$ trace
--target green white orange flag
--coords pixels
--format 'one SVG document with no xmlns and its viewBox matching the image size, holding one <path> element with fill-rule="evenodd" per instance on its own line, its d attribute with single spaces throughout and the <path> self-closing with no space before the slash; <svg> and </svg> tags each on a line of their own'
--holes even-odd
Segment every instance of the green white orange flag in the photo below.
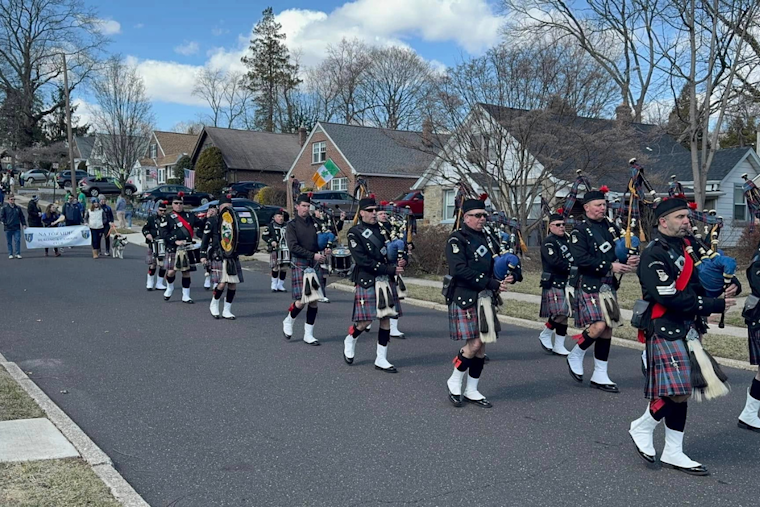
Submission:
<svg viewBox="0 0 760 507">
<path fill-rule="evenodd" d="M 312 180 L 314 183 L 316 188 L 322 188 L 338 174 L 340 170 L 337 165 L 334 164 L 331 159 L 328 159 L 323 165 L 319 167 L 314 175 L 313 174 Z"/>
</svg>

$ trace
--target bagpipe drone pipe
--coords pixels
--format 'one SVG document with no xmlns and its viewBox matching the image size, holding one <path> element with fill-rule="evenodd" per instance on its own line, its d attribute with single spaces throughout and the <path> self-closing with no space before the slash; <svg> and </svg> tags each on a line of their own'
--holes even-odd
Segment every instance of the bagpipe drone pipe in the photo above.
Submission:
<svg viewBox="0 0 760 507">
<path fill-rule="evenodd" d="M 615 222 L 624 230 L 622 237 L 616 240 L 615 249 L 616 256 L 620 262 L 626 262 L 629 256 L 638 254 L 642 244 L 646 242 L 647 238 L 644 213 L 651 215 L 651 210 L 658 201 L 656 197 L 656 192 L 646 177 L 644 169 L 633 157 L 629 162 L 630 176 L 626 191 L 623 195 L 622 200 L 609 204 L 614 211 Z"/>
<path fill-rule="evenodd" d="M 494 254 L 494 276 L 500 281 L 512 275 L 516 283 L 523 280 L 521 260 L 517 255 L 522 255 L 528 251 L 521 234 L 519 221 L 514 218 L 508 219 L 504 212 L 494 211 L 484 226 L 484 231 L 489 247 Z"/>
<path fill-rule="evenodd" d="M 388 212 L 388 220 L 390 224 L 390 240 L 387 245 L 387 257 L 390 261 L 395 262 L 407 255 L 409 246 L 412 242 L 412 235 L 415 231 L 416 227 L 416 223 L 413 219 L 413 213 L 409 207 L 401 208 L 383 200 L 378 207 L 378 211 L 384 211 Z"/>
</svg>

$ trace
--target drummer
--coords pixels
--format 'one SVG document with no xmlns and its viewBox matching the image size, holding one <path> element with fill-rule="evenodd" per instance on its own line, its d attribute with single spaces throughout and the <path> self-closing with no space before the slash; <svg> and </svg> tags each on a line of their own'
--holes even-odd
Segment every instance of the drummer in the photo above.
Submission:
<svg viewBox="0 0 760 507">
<path fill-rule="evenodd" d="M 203 234 L 205 231 L 205 227 L 208 222 L 212 217 L 217 216 L 219 210 L 217 204 L 210 204 L 208 208 L 206 216 L 200 229 L 198 234 Z M 211 274 L 211 263 L 205 263 L 204 266 L 205 277 L 204 280 L 204 289 L 209 291 L 212 287 Z M 201 251 L 201 257 L 203 257 L 206 252 L 205 249 Z"/>
<path fill-rule="evenodd" d="M 402 250 L 392 250 L 390 247 L 392 242 L 397 241 L 393 239 L 392 229 L 392 225 L 390 221 L 390 211 L 391 207 L 387 201 L 382 201 L 377 213 L 377 218 L 381 233 L 386 247 L 388 251 L 387 255 L 389 263 L 402 268 L 406 267 L 408 260 L 408 255 L 406 251 Z M 405 339 L 405 334 L 398 329 L 399 318 L 402 316 L 402 311 L 399 303 L 397 302 L 395 309 L 397 313 L 396 317 L 390 318 L 390 335 L 392 338 Z M 396 275 L 389 276 L 391 282 L 390 286 L 394 294 L 394 299 L 398 301 Z"/>
<path fill-rule="evenodd" d="M 142 229 L 142 233 L 145 237 L 148 248 L 146 256 L 146 263 L 148 267 L 147 283 L 146 287 L 149 292 L 155 289 L 161 290 L 165 290 L 164 279 L 166 271 L 162 265 L 156 278 L 156 271 L 159 259 L 159 254 L 164 255 L 159 249 L 159 244 L 163 244 L 165 238 L 167 222 L 166 212 L 167 206 L 166 200 L 159 202 L 156 215 L 151 215 Z"/>
<path fill-rule="evenodd" d="M 172 201 L 172 212 L 168 215 L 167 224 L 166 253 L 164 264 L 166 271 L 166 277 L 167 287 L 164 293 L 164 298 L 167 302 L 173 295 L 178 248 L 192 245 L 197 220 L 194 214 L 184 211 L 184 192 L 180 192 Z M 181 267 L 182 277 L 182 302 L 189 304 L 195 303 L 190 296 L 191 276 L 190 265 Z"/>
<path fill-rule="evenodd" d="M 264 241 L 270 254 L 271 284 L 271 292 L 287 292 L 284 286 L 284 281 L 287 275 L 287 268 L 290 264 L 290 255 L 285 238 L 286 226 L 283 209 L 279 209 L 274 214 L 266 230 L 262 235 Z"/>
<path fill-rule="evenodd" d="M 222 196 L 219 200 L 219 213 L 206 221 L 201 247 L 202 257 L 201 262 L 205 265 L 210 265 L 212 280 L 214 286 L 213 297 L 210 304 L 210 312 L 215 319 L 219 319 L 219 302 L 226 287 L 227 290 L 223 311 L 221 315 L 224 319 L 232 320 L 236 318 L 231 312 L 231 305 L 235 297 L 237 284 L 243 282 L 243 273 L 239 257 L 236 251 L 227 256 L 222 248 L 222 240 L 225 232 L 222 228 L 221 215 L 225 209 L 232 208 L 231 196 Z"/>
</svg>

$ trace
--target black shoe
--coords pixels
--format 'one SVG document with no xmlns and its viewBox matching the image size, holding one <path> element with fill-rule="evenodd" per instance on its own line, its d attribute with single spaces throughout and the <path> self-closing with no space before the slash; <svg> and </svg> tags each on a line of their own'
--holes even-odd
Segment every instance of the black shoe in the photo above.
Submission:
<svg viewBox="0 0 760 507">
<path fill-rule="evenodd" d="M 619 393 L 620 391 L 616 384 L 601 384 L 591 381 L 589 385 L 592 388 L 598 389 L 605 392 L 614 393 Z"/>
<path fill-rule="evenodd" d="M 737 424 L 739 428 L 745 429 L 751 431 L 760 433 L 760 428 L 754 427 L 740 420 L 739 419 L 738 424 Z"/>
<path fill-rule="evenodd" d="M 147 291 L 152 291 L 155 289 L 151 288 L 147 288 Z"/>
<path fill-rule="evenodd" d="M 455 395 L 451 393 L 451 392 L 447 390 L 448 392 L 448 398 L 451 403 L 456 407 L 460 407 L 462 406 L 461 395 Z"/>
<path fill-rule="evenodd" d="M 396 373 L 399 371 L 393 366 L 392 366 L 389 368 L 383 368 L 379 366 L 375 365 L 375 369 L 380 370 L 384 372 L 391 373 Z"/>
<path fill-rule="evenodd" d="M 286 340 L 290 340 L 292 336 L 290 336 L 286 334 L 283 331 L 283 335 Z"/>
<path fill-rule="evenodd" d="M 641 451 L 632 436 L 629 433 L 629 435 L 631 439 L 634 444 L 635 449 L 638 455 L 645 461 L 650 464 L 654 464 L 656 459 L 655 456 L 651 456 Z"/>
<path fill-rule="evenodd" d="M 583 382 L 583 376 L 581 375 L 576 374 L 572 369 L 569 364 L 569 361 L 566 361 L 568 365 L 568 369 L 573 379 L 578 382 L 581 383 Z"/>
<path fill-rule="evenodd" d="M 709 476 L 710 472 L 702 465 L 695 467 L 691 468 L 681 467 L 667 463 L 661 462 L 661 466 L 685 473 L 689 475 L 698 476 Z"/>
<path fill-rule="evenodd" d="M 224 319 L 229 320 L 236 320 L 236 317 L 234 316 L 230 316 L 232 317 L 223 317 Z"/>
<path fill-rule="evenodd" d="M 487 356 L 487 354 L 484 354 L 484 362 L 488 362 L 490 361 L 490 357 Z"/>
<path fill-rule="evenodd" d="M 463 395 L 462 394 L 462 399 L 467 402 L 475 405 L 482 408 L 492 408 L 493 405 L 486 399 L 484 398 L 480 400 L 474 400 L 470 399 Z"/>
<path fill-rule="evenodd" d="M 400 339 L 405 339 L 405 335 L 406 334 L 402 333 L 398 335 L 391 335 L 391 338 Z"/>
<path fill-rule="evenodd" d="M 303 342 L 307 344 L 307 345 L 314 346 L 319 346 L 321 345 L 319 341 L 315 340 L 314 342 Z"/>
<path fill-rule="evenodd" d="M 278 291 L 275 289 L 271 289 L 272 294 L 273 293 L 275 293 Z"/>
<path fill-rule="evenodd" d="M 286 289 L 276 289 L 276 292 L 288 292 L 288 290 Z"/>
<path fill-rule="evenodd" d="M 182 300 L 183 303 L 190 304 L 194 304 L 194 302 L 191 298 L 190 300 Z"/>
<path fill-rule="evenodd" d="M 171 296 L 164 296 L 164 299 L 165 301 L 169 301 L 171 298 Z"/>
<path fill-rule="evenodd" d="M 343 354 L 344 361 L 348 364 L 350 365 L 353 363 L 354 359 L 355 358 L 349 358 L 345 355 L 345 351 Z"/>
</svg>

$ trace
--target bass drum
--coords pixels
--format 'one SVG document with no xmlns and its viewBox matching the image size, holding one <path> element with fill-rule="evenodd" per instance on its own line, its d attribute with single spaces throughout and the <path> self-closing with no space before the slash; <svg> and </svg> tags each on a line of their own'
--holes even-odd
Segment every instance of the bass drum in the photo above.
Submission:
<svg viewBox="0 0 760 507">
<path fill-rule="evenodd" d="M 234 208 L 238 220 L 237 223 L 238 227 L 239 239 L 237 245 L 237 254 L 243 256 L 251 256 L 257 251 L 260 238 L 260 229 L 258 220 L 254 209 L 243 205 L 238 205 Z"/>
<path fill-rule="evenodd" d="M 219 213 L 221 241 L 220 242 L 223 257 L 230 258 L 238 255 L 237 249 L 240 236 L 239 223 L 239 219 L 235 210 L 231 207 L 226 207 Z"/>
</svg>

